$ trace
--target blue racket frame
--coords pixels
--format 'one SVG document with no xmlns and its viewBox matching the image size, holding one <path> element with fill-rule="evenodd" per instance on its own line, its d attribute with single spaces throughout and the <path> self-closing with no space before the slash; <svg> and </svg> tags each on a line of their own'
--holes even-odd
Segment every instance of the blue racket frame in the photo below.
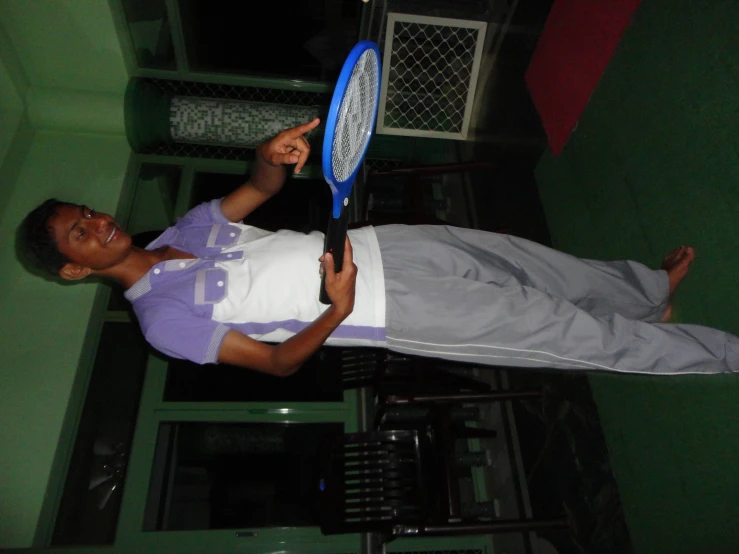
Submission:
<svg viewBox="0 0 739 554">
<path fill-rule="evenodd" d="M 379 50 L 376 44 L 370 41 L 360 41 L 351 50 L 344 63 L 335 87 L 326 122 L 322 155 L 322 164 L 324 177 L 332 192 L 332 212 L 325 238 L 324 253 L 331 252 L 334 258 L 334 267 L 336 272 L 340 271 L 343 265 L 344 244 L 348 226 L 348 199 L 358 172 L 361 166 L 376 124 L 380 92 L 381 60 Z M 356 63 L 367 50 L 372 50 L 376 58 L 378 70 L 378 80 L 374 111 L 371 124 L 368 129 L 367 139 L 356 166 L 348 177 L 342 181 L 334 173 L 332 159 L 334 143 L 340 110 Z M 332 304 L 325 289 L 325 274 L 322 279 L 319 300 L 325 304 Z"/>
<path fill-rule="evenodd" d="M 369 145 L 368 139 L 356 168 L 346 180 L 341 181 L 334 175 L 332 163 L 333 142 L 340 110 L 354 67 L 361 56 L 368 50 L 373 50 L 377 58 L 378 68 L 378 77 L 381 76 L 381 59 L 379 50 L 376 44 L 370 41 L 360 41 L 351 50 L 344 63 L 335 87 L 327 118 L 322 153 L 322 164 L 324 177 L 331 188 L 333 197 L 333 218 L 339 219 L 344 201 L 350 195 L 353 184 Z M 376 100 L 376 107 L 370 128 L 369 135 L 371 136 L 375 127 L 379 103 L 380 87 L 378 82 Z"/>
</svg>

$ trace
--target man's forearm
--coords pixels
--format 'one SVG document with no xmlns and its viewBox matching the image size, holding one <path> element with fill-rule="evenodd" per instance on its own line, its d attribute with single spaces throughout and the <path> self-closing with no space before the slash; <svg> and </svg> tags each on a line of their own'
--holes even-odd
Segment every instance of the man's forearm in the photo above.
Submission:
<svg viewBox="0 0 739 554">
<path fill-rule="evenodd" d="M 233 222 L 241 221 L 270 198 L 280 191 L 285 181 L 287 174 L 284 166 L 295 164 L 295 172 L 298 173 L 305 163 L 310 151 L 310 147 L 302 135 L 312 130 L 319 124 L 319 119 L 311 122 L 282 132 L 272 139 L 257 146 L 254 164 L 249 181 L 231 193 L 224 197 L 221 203 L 221 211 L 226 218 Z"/>
<path fill-rule="evenodd" d="M 320 348 L 332 333 L 346 317 L 337 312 L 336 308 L 332 305 L 310 325 L 303 330 L 284 342 L 274 347 L 272 354 L 273 367 L 277 369 L 277 373 L 281 376 L 287 376 L 296 372 L 306 360 Z"/>
<path fill-rule="evenodd" d="M 305 361 L 321 347 L 333 332 L 354 310 L 357 268 L 353 261 L 353 250 L 347 235 L 345 242 L 344 258 L 341 272 L 335 274 L 332 255 L 328 252 L 321 257 L 321 269 L 325 276 L 326 289 L 333 303 L 307 327 L 283 343 L 273 346 L 262 343 L 246 335 L 234 330 L 227 332 L 221 345 L 218 356 L 218 362 L 236 365 L 283 377 L 295 373 Z"/>
<path fill-rule="evenodd" d="M 264 145 L 260 145 L 256 150 L 255 163 L 250 179 L 251 185 L 260 192 L 265 195 L 272 196 L 281 190 L 287 176 L 285 166 L 281 165 L 277 166 L 270 165 L 264 158 L 262 154 Z"/>
</svg>

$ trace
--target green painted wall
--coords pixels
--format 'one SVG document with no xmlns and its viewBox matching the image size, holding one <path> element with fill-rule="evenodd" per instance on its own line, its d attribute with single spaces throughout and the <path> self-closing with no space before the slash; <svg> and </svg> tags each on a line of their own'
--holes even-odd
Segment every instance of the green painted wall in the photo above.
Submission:
<svg viewBox="0 0 739 554">
<path fill-rule="evenodd" d="M 0 165 L 11 145 L 12 141 L 21 119 L 23 111 L 23 99 L 16 88 L 7 65 L 1 58 L 0 61 L 0 119 L 3 123 L 0 127 Z"/>
<path fill-rule="evenodd" d="M 122 98 L 128 79 L 109 8 L 106 0 L 0 0 L 0 150 L 0 231 L 8 238 L 0 243 L 0 324 L 2 328 L 0 386 L 0 548 L 31 546 L 78 364 L 96 285 L 61 286 L 28 274 L 16 260 L 12 236 L 24 213 L 51 195 L 91 204 L 97 209 L 115 212 L 130 152 L 122 127 Z"/>
<path fill-rule="evenodd" d="M 28 86 L 26 77 L 11 41 L 6 32 L 0 20 L 0 120 L 2 124 L 0 128 L 0 169 L 7 153 L 11 149 L 14 138 L 21 124 L 24 108 L 24 99 Z M 5 181 L 0 174 L 0 203 L 3 199 L 2 195 Z"/>
<path fill-rule="evenodd" d="M 118 93 L 128 78 L 107 0 L 0 0 L 0 18 L 22 62 L 25 73 L 31 86 Z"/>
<path fill-rule="evenodd" d="M 13 138 L 20 124 L 23 113 L 22 110 L 6 109 L 0 107 L 0 120 L 2 123 L 0 134 L 0 162 L 4 159 L 6 154 L 12 145 Z"/>
<path fill-rule="evenodd" d="M 26 107 L 30 123 L 38 130 L 66 130 L 73 129 L 79 132 L 87 133 L 120 135 L 125 133 L 124 110 L 120 93 L 106 92 L 74 91 L 63 89 L 31 86 L 26 95 Z"/>
<path fill-rule="evenodd" d="M 0 108 L 9 110 L 22 111 L 23 107 L 23 99 L 27 85 L 26 81 L 7 35 L 0 26 L 0 50 L 4 53 L 0 61 Z"/>
<path fill-rule="evenodd" d="M 96 287 L 91 284 L 64 286 L 29 275 L 16 260 L 12 240 L 0 242 L 0 318 L 4 334 L 0 349 L 3 370 L 0 374 L 0 512 L 0 547 L 30 546 L 37 522 L 71 389 L 76 372 Z M 125 137 L 109 137 L 49 132 L 37 132 L 9 201 L 5 217 L 0 226 L 2 236 L 12 236 L 19 221 L 27 211 L 49 196 L 57 196 L 85 203 L 103 211 L 115 212 L 130 150 Z"/>
</svg>

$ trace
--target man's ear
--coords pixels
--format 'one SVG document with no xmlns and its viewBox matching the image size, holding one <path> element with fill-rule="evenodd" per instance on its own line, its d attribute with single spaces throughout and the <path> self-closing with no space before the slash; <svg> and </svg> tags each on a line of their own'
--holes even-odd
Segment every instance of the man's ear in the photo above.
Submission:
<svg viewBox="0 0 739 554">
<path fill-rule="evenodd" d="M 70 262 L 64 265 L 61 269 L 59 273 L 61 277 L 67 280 L 77 280 L 84 279 L 92 273 L 92 269 L 87 267 L 76 264 Z"/>
</svg>

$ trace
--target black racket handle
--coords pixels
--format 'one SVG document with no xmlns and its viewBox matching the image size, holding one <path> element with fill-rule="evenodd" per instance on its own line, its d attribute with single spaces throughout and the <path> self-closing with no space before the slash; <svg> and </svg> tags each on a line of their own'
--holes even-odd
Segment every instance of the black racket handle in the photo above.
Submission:
<svg viewBox="0 0 739 554">
<path fill-rule="evenodd" d="M 330 217 L 324 245 L 324 253 L 330 252 L 334 258 L 334 268 L 337 273 L 341 271 L 344 257 L 344 249 L 348 226 L 349 216 L 349 209 L 343 206 L 339 219 Z M 333 304 L 326 291 L 325 282 L 325 274 L 322 274 L 321 285 L 319 299 L 321 303 L 328 305 Z"/>
</svg>

